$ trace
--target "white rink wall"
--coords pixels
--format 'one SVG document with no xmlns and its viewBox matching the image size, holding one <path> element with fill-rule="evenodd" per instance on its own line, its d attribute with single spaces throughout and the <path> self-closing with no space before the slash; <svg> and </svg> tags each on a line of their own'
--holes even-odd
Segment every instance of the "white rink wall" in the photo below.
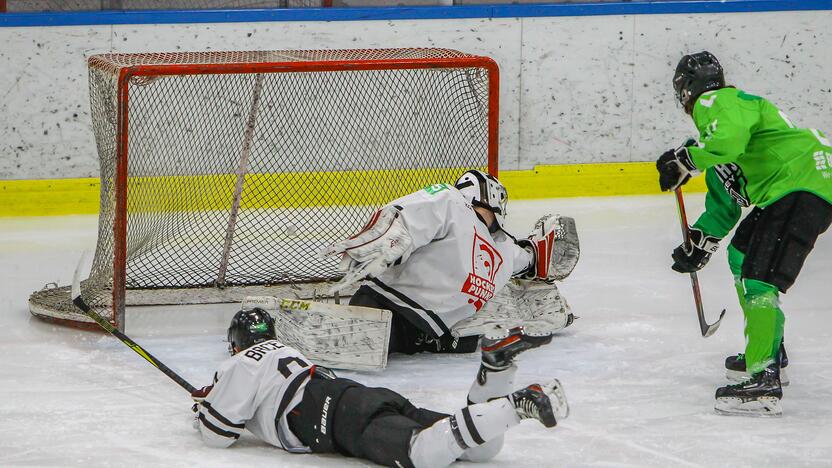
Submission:
<svg viewBox="0 0 832 468">
<path fill-rule="evenodd" d="M 419 20 L 79 26 L 0 27 L 0 179 L 39 179 L 97 177 L 98 165 L 90 118 L 85 56 L 98 53 L 119 52 L 409 47 L 446 47 L 493 57 L 501 66 L 500 169 L 524 169 L 551 164 L 648 161 L 693 132 L 692 125 L 674 101 L 670 81 L 678 58 L 684 53 L 710 50 L 722 60 L 729 81 L 752 93 L 768 97 L 800 125 L 832 131 L 832 64 L 828 57 L 831 11 L 789 12 Z"/>
</svg>

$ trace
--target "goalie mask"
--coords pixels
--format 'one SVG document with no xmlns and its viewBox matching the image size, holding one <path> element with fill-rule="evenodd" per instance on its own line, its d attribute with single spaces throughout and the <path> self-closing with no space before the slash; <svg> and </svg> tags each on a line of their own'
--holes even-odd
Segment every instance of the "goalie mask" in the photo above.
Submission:
<svg viewBox="0 0 832 468">
<path fill-rule="evenodd" d="M 276 339 L 275 326 L 274 320 L 268 312 L 260 308 L 255 308 L 251 309 L 238 311 L 232 319 L 228 329 L 228 333 L 229 353 L 233 355 L 256 344 L 266 341 Z"/>
<path fill-rule="evenodd" d="M 492 175 L 476 170 L 470 170 L 466 172 L 456 181 L 455 186 L 472 205 L 488 209 L 495 215 L 495 222 L 489 227 L 489 231 L 493 233 L 500 229 L 503 225 L 505 220 L 507 200 L 507 192 L 504 186 Z"/>
</svg>

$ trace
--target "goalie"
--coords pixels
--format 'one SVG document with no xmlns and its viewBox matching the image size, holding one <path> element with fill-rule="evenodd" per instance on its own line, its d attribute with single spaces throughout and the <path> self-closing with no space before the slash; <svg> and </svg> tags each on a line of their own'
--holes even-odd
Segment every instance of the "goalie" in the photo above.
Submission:
<svg viewBox="0 0 832 468">
<path fill-rule="evenodd" d="M 340 290 L 365 279 L 350 300 L 349 304 L 390 310 L 393 314 L 389 351 L 411 354 L 420 352 L 461 353 L 476 351 L 481 334 L 489 339 L 482 343 L 483 349 L 516 342 L 513 346 L 526 349 L 547 343 L 554 332 L 571 324 L 572 318 L 567 305 L 552 282 L 568 277 L 578 260 L 579 246 L 573 218 L 548 215 L 538 220 L 529 239 L 517 240 L 504 230 L 507 199 L 507 190 L 495 177 L 477 170 L 469 170 L 453 185 L 437 184 L 393 201 L 375 213 L 365 227 L 357 235 L 332 245 L 324 254 L 328 256 L 342 256 L 341 270 L 346 274 L 335 289 Z M 518 281 L 506 288 L 513 277 Z"/>
</svg>

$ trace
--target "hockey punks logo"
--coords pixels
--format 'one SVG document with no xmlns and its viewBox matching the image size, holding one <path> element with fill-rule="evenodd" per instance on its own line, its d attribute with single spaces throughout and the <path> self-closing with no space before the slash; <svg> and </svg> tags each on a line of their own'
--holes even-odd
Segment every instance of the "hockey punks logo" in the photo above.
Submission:
<svg viewBox="0 0 832 468">
<path fill-rule="evenodd" d="M 461 290 L 465 294 L 471 296 L 468 300 L 468 303 L 473 305 L 476 311 L 479 311 L 487 301 L 493 297 L 495 293 L 495 287 L 494 280 L 503 263 L 503 260 L 499 252 L 484 239 L 475 232 L 472 250 L 472 272 L 468 276 Z"/>
</svg>

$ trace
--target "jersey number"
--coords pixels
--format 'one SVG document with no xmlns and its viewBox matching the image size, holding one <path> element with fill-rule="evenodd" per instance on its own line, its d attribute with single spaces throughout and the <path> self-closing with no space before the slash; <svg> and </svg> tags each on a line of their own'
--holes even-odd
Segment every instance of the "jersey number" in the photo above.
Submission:
<svg viewBox="0 0 832 468">
<path fill-rule="evenodd" d="M 294 362 L 298 364 L 302 368 L 309 367 L 309 363 L 297 357 L 293 356 L 291 357 L 287 357 L 281 358 L 278 362 L 278 370 L 284 377 L 288 379 L 292 375 L 292 371 L 289 369 L 289 365 Z"/>
</svg>

